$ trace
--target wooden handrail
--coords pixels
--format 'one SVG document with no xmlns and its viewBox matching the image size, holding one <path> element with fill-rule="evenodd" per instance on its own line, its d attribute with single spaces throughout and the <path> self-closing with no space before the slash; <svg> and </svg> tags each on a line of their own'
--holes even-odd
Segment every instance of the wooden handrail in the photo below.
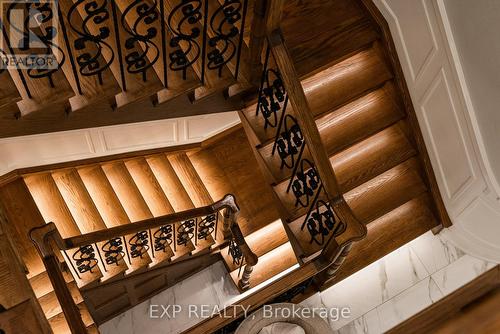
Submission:
<svg viewBox="0 0 500 334">
<path fill-rule="evenodd" d="M 88 333 L 81 317 L 80 311 L 74 301 L 70 291 L 62 274 L 61 268 L 59 266 L 59 261 L 51 245 L 52 240 L 61 245 L 62 239 L 55 225 L 53 223 L 34 228 L 30 232 L 30 237 L 38 251 L 47 270 L 47 272 L 55 293 L 72 334 L 85 334 Z"/>
<path fill-rule="evenodd" d="M 237 223 L 236 218 L 240 210 L 233 195 L 229 194 L 222 199 L 210 205 L 169 215 L 103 230 L 65 239 L 62 238 L 54 223 L 50 223 L 30 230 L 30 237 L 42 259 L 65 317 L 73 334 L 83 334 L 87 333 L 78 308 L 64 279 L 58 258 L 53 248 L 61 250 L 73 249 L 113 239 L 119 236 L 124 236 L 155 228 L 217 213 L 224 209 L 224 236 L 232 236 L 235 242 L 241 250 L 246 264 L 244 273 L 238 284 L 243 290 L 249 287 L 250 275 L 258 260 L 246 242 Z"/>
<path fill-rule="evenodd" d="M 62 250 L 71 249 L 109 240 L 118 236 L 122 236 L 136 233 L 154 228 L 176 223 L 203 216 L 209 215 L 224 209 L 230 209 L 234 212 L 240 211 L 232 194 L 227 194 L 224 198 L 210 205 L 154 218 L 106 229 L 68 238 L 62 240 L 62 244 L 58 245 Z"/>
<path fill-rule="evenodd" d="M 268 22 L 268 43 L 281 76 L 293 113 L 299 124 L 306 145 L 309 149 L 310 154 L 327 195 L 331 207 L 340 220 L 346 224 L 346 230 L 340 235 L 329 240 L 324 248 L 318 260 L 324 264 L 329 263 L 334 265 L 339 263 L 338 259 L 343 252 L 344 258 L 349 248 L 348 245 L 354 241 L 362 239 L 367 233 L 366 226 L 356 218 L 345 200 L 338 184 L 336 176 L 322 141 L 299 78 L 284 40 L 280 29 L 276 27 L 277 22 Z M 278 12 L 275 8 L 274 12 Z"/>
</svg>

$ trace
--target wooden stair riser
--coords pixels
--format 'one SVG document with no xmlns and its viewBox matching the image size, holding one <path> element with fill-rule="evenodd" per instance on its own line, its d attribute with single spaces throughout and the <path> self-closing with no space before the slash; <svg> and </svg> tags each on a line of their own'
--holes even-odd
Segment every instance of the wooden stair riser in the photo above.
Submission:
<svg viewBox="0 0 500 334">
<path fill-rule="evenodd" d="M 375 87 L 379 86 L 392 77 L 391 73 L 381 59 L 370 49 L 361 52 L 309 78 L 305 79 L 301 82 L 312 112 L 316 118 L 326 114 L 359 97 L 361 97 Z M 268 127 L 266 131 L 264 126 L 265 122 L 263 116 L 256 114 L 257 107 L 253 105 L 244 110 L 245 115 L 261 142 L 266 143 L 275 137 L 275 129 Z M 293 115 L 293 109 L 289 103 L 286 109 Z"/>
</svg>

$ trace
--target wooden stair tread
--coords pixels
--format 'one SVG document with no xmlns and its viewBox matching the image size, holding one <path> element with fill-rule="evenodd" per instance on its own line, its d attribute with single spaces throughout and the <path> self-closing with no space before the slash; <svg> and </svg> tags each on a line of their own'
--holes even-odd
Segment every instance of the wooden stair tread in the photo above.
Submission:
<svg viewBox="0 0 500 334">
<path fill-rule="evenodd" d="M 407 161 L 399 165 L 371 180 L 345 194 L 346 201 L 353 211 L 355 216 L 362 222 L 367 223 L 381 216 L 402 204 L 426 191 L 426 187 L 420 175 L 420 164 L 416 158 L 412 158 Z"/>
<path fill-rule="evenodd" d="M 347 192 L 364 183 L 374 178 L 415 155 L 416 153 L 397 124 L 396 124 L 331 157 L 330 161 L 336 174 L 339 185 L 343 192 Z M 307 209 L 300 206 L 295 207 L 295 197 L 292 191 L 286 192 L 290 180 L 285 180 L 274 187 L 275 191 L 281 200 L 285 209 L 290 212 L 292 217 L 297 217 L 306 213 Z"/>
<path fill-rule="evenodd" d="M 56 226 L 63 239 L 81 234 L 80 231 L 69 210 L 57 186 L 50 173 L 43 173 L 24 177 L 25 182 L 35 202 L 46 222 L 53 222 Z"/>
<path fill-rule="evenodd" d="M 192 201 L 194 207 L 200 207 L 209 205 L 214 202 L 189 158 L 184 152 L 180 154 L 172 154 L 167 156 L 168 159 L 172 167 Z M 215 240 L 213 239 L 212 235 L 208 235 L 206 239 L 196 241 L 194 253 L 201 251 L 215 244 Z"/>
<path fill-rule="evenodd" d="M 189 196 L 174 170 L 165 154 L 160 154 L 148 157 L 146 159 L 163 191 L 176 213 L 177 212 L 192 209 L 194 206 Z"/>
<path fill-rule="evenodd" d="M 55 334 L 71 334 L 71 332 L 65 318 L 63 313 L 59 313 L 49 319 L 49 323 L 54 333 Z M 94 322 L 87 308 L 83 302 L 77 305 L 78 308 L 82 317 L 83 322 L 85 326 L 90 327 L 94 324 Z"/>
<path fill-rule="evenodd" d="M 284 3 L 281 25 L 284 37 L 290 49 L 290 53 L 298 72 L 301 76 L 318 70 L 359 49 L 377 39 L 378 35 L 371 22 L 357 3 L 352 1 L 311 1 L 305 2 L 294 1 Z"/>
<path fill-rule="evenodd" d="M 58 171 L 52 173 L 52 175 L 56 184 L 79 228 L 82 233 L 88 233 L 106 228 L 106 226 L 82 180 L 76 169 L 72 169 L 68 170 Z"/>
<path fill-rule="evenodd" d="M 173 213 L 174 210 L 163 191 L 148 163 L 145 158 L 137 158 L 125 161 L 125 165 L 153 216 L 156 217 L 167 215 Z M 151 249 L 151 257 L 152 261 L 150 267 L 169 260 L 174 255 L 173 250 L 169 247 L 165 247 L 162 251 Z M 159 228 L 151 229 L 151 234 L 154 238 L 155 233 L 159 233 Z M 151 247 L 155 247 L 153 244 Z"/>
<path fill-rule="evenodd" d="M 366 238 L 354 244 L 344 263 L 334 277 L 330 279 L 322 289 L 342 280 L 372 263 L 407 243 L 435 227 L 439 225 L 439 223 L 431 211 L 431 201 L 429 193 L 425 193 L 407 202 L 383 216 L 375 220 L 368 224 L 368 233 Z"/>
<path fill-rule="evenodd" d="M 355 217 L 365 224 L 369 223 L 425 192 L 426 188 L 419 174 L 419 166 L 418 162 L 414 157 L 393 168 L 350 191 L 344 195 L 347 203 L 352 210 Z M 294 220 L 288 225 L 299 244 L 302 252 L 301 256 L 310 256 L 320 250 L 323 246 L 316 243 L 312 242 L 309 234 L 303 226 L 307 210 L 303 209 L 298 212 L 303 214 Z M 327 202 L 323 192 L 318 198 Z"/>
<path fill-rule="evenodd" d="M 311 110 L 316 118 L 332 111 L 353 100 L 361 96 L 375 87 L 379 86 L 392 78 L 392 74 L 383 61 L 373 48 L 362 51 L 337 64 L 301 81 L 302 86 L 306 95 Z M 266 131 L 264 128 L 264 119 L 261 114 L 256 115 L 256 104 L 244 109 L 244 113 L 252 128 L 262 143 L 267 143 L 270 139 L 274 139 L 276 129 L 269 127 Z M 293 113 L 290 103 L 287 108 L 288 112 Z"/>
<path fill-rule="evenodd" d="M 112 185 L 104 171 L 99 165 L 79 168 L 78 171 L 106 226 L 108 228 L 129 224 L 131 223 L 127 213 L 122 205 L 122 201 L 118 197 Z M 128 267 L 127 272 L 131 272 L 147 266 L 152 261 L 146 253 L 144 256 L 133 258 L 124 257 L 128 259 Z M 128 241 L 132 236 L 130 235 L 125 237 Z M 125 247 L 131 247 L 131 245 L 125 245 Z"/>
<path fill-rule="evenodd" d="M 76 222 L 82 234 L 104 229 L 106 229 L 105 223 L 76 168 L 67 170 L 56 171 L 52 172 L 52 176 L 65 202 Z M 107 266 L 107 269 L 103 268 L 104 264 L 99 261 L 99 270 L 95 270 L 95 274 L 90 272 L 80 275 L 81 279 L 78 284 L 86 285 L 95 280 L 95 276 L 102 276 L 102 280 L 107 280 L 113 277 L 121 274 L 127 269 L 127 265 L 121 260 L 118 266 Z M 70 257 L 77 250 L 68 250 L 67 252 Z M 97 247 L 101 249 L 105 242 L 97 243 Z"/>
<path fill-rule="evenodd" d="M 195 208 L 196 207 L 200 207 L 212 204 L 213 200 L 189 158 L 184 152 L 180 154 L 173 154 L 168 156 L 168 159 L 192 201 Z"/>
<path fill-rule="evenodd" d="M 152 214 L 152 215 L 156 217 L 170 214 L 175 212 L 167 197 L 161 187 L 146 159 L 142 158 L 138 158 L 130 160 L 124 162 L 135 183 Z"/>
<path fill-rule="evenodd" d="M 51 318 L 62 312 L 62 310 L 58 300 L 54 291 L 47 294 L 37 299 L 38 300 L 47 319 Z M 76 304 L 83 302 L 83 298 L 80 293 L 77 286 L 74 282 L 67 284 L 71 294 Z"/>
<path fill-rule="evenodd" d="M 3 210 L 9 224 L 6 228 L 11 237 L 12 242 L 16 248 L 23 261 L 28 271 L 28 279 L 45 271 L 45 267 L 33 244 L 28 235 L 29 231 L 33 228 L 44 224 L 44 220 L 35 204 L 33 199 L 23 179 L 19 179 L 0 187 L 0 197 L 2 201 Z"/>
<path fill-rule="evenodd" d="M 297 260 L 294 252 L 289 242 L 284 244 L 260 257 L 257 264 L 253 269 L 250 280 L 250 289 L 260 284 L 297 264 Z M 238 275 L 239 269 L 235 269 L 230 275 L 237 286 L 239 279 Z M 241 274 L 244 272 L 242 267 Z"/>
<path fill-rule="evenodd" d="M 173 209 L 176 212 L 192 209 L 194 206 L 189 196 L 170 163 L 165 154 L 158 154 L 145 158 L 155 177 Z M 174 254 L 172 260 L 176 260 L 192 252 L 195 248 L 191 242 L 189 242 L 185 245 L 179 245 L 173 250 Z M 181 223 L 176 223 L 176 227 L 177 229 Z"/>
<path fill-rule="evenodd" d="M 250 234 L 245 236 L 245 240 L 250 248 L 259 258 L 269 252 L 288 242 L 288 237 L 281 221 L 282 220 L 278 220 Z M 221 254 L 229 271 L 237 270 L 238 265 L 234 264 L 232 259 L 228 252 L 230 247 L 226 247 L 221 250 Z"/>
<path fill-rule="evenodd" d="M 323 144 L 329 156 L 331 156 L 352 145 L 361 141 L 394 123 L 404 116 L 394 101 L 394 88 L 392 83 L 388 83 L 383 87 L 369 93 L 350 103 L 332 112 L 317 119 L 316 122 Z M 265 146 L 259 148 L 259 152 L 269 168 L 276 183 L 280 182 L 287 178 L 291 175 L 291 170 L 284 168 L 279 168 L 281 163 L 279 156 L 276 152 L 272 154 L 274 144 L 274 140 L 266 142 Z M 308 150 L 304 157 L 310 159 Z"/>
<path fill-rule="evenodd" d="M 34 292 L 36 297 L 39 298 L 53 291 L 53 288 L 49 277 L 46 271 L 45 271 L 29 279 L 29 282 Z M 65 271 L 62 271 L 63 276 L 66 282 L 66 283 L 70 283 L 74 280 L 73 276 Z"/>
<path fill-rule="evenodd" d="M 87 190 L 102 218 L 107 228 L 128 224 L 131 223 L 127 215 L 102 168 L 98 165 L 94 166 L 79 168 L 78 172 Z"/>
</svg>

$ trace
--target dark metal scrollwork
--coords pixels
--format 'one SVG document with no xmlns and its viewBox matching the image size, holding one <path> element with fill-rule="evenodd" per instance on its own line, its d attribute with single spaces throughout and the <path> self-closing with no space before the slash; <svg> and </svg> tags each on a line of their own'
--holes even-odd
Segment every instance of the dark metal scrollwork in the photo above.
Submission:
<svg viewBox="0 0 500 334">
<path fill-rule="evenodd" d="M 183 76 L 185 80 L 187 69 L 195 63 L 199 59 L 201 52 L 200 44 L 197 40 L 201 33 L 199 25 L 203 17 L 201 10 L 202 4 L 202 0 L 182 0 L 172 11 L 169 15 L 167 20 L 167 24 L 174 37 L 172 37 L 169 43 L 171 50 L 169 54 L 170 63 L 169 68 L 174 71 L 183 71 Z"/>
<path fill-rule="evenodd" d="M 110 35 L 110 30 L 108 26 L 110 23 L 110 15 L 108 9 L 108 0 L 78 0 L 69 10 L 67 14 L 67 19 L 71 28 L 79 37 L 74 42 L 74 47 L 79 54 L 75 57 L 79 68 L 79 73 L 84 76 L 92 76 L 97 75 L 100 84 L 103 84 L 102 73 L 110 66 L 114 59 L 114 52 L 110 44 L 106 42 Z M 99 26 L 99 34 L 92 34 L 89 28 L 89 24 L 94 24 Z M 109 56 L 107 61 L 102 57 L 104 49 Z M 80 15 L 82 16 L 82 20 L 81 26 L 77 26 L 77 22 L 80 22 Z M 81 8 L 80 13 L 78 8 Z"/>
<path fill-rule="evenodd" d="M 149 241 L 148 236 L 148 231 L 140 231 L 135 234 L 130 238 L 128 242 L 131 247 L 130 248 L 130 254 L 131 258 L 135 258 L 140 257 L 142 258 L 143 255 L 146 254 L 149 249 L 149 244 L 148 246 Z"/>
<path fill-rule="evenodd" d="M 290 115 L 286 115 L 284 118 L 283 130 L 277 138 L 275 143 L 279 156 L 281 160 L 281 164 L 280 168 L 286 167 L 290 169 L 294 168 L 296 164 L 300 157 L 304 144 L 305 144 L 303 135 L 301 130 L 298 124 L 296 119 Z"/>
<path fill-rule="evenodd" d="M 229 244 L 228 250 L 228 254 L 230 255 L 233 260 L 233 264 L 237 265 L 241 265 L 243 256 L 241 249 L 237 243 L 233 240 L 231 240 Z"/>
<path fill-rule="evenodd" d="M 180 225 L 178 229 L 177 242 L 178 245 L 186 245 L 193 238 L 194 234 L 195 226 L 196 222 L 194 219 L 190 219 L 185 221 Z"/>
<path fill-rule="evenodd" d="M 218 70 L 219 76 L 221 76 L 223 67 L 234 58 L 237 52 L 237 40 L 234 39 L 239 36 L 240 31 L 235 24 L 242 19 L 242 4 L 240 0 L 225 0 L 224 3 L 219 6 L 210 19 L 210 26 L 215 35 L 208 40 L 209 49 L 207 53 L 207 57 L 208 61 L 207 66 L 209 70 Z"/>
<path fill-rule="evenodd" d="M 321 200 L 317 200 L 315 205 L 311 206 L 311 210 L 301 227 L 301 231 L 306 227 L 311 238 L 310 243 L 315 243 L 321 246 L 327 241 L 326 237 L 330 235 L 334 238 L 344 232 L 346 228 L 346 224 L 336 217 L 332 208 L 329 204 Z"/>
<path fill-rule="evenodd" d="M 125 31 L 130 35 L 125 42 L 125 48 L 129 51 L 125 56 L 128 72 L 134 74 L 141 73 L 145 82 L 147 70 L 155 64 L 159 57 L 159 47 L 151 40 L 158 35 L 157 29 L 153 26 L 154 22 L 158 21 L 159 16 L 156 10 L 157 2 L 155 1 L 149 3 L 143 0 L 135 0 L 124 10 L 121 19 L 121 23 Z M 134 23 L 129 26 L 126 21 L 128 17 L 135 17 Z M 131 13 L 135 10 L 135 14 Z"/>
<path fill-rule="evenodd" d="M 119 261 L 123 258 L 124 255 L 122 239 L 119 237 L 110 240 L 105 243 L 101 248 L 104 253 L 104 256 L 106 264 L 111 265 L 113 264 L 118 265 Z"/>
<path fill-rule="evenodd" d="M 72 256 L 72 259 L 75 261 L 76 267 L 79 273 L 92 272 L 92 269 L 96 267 L 98 263 L 97 259 L 95 257 L 95 253 L 94 249 L 92 245 L 81 246 Z"/>
<path fill-rule="evenodd" d="M 300 167 L 297 171 L 293 180 L 291 184 L 291 188 L 294 195 L 296 199 L 295 206 L 309 207 L 310 203 L 310 199 L 314 197 L 316 190 L 319 188 L 321 181 L 317 172 L 312 163 L 308 159 L 303 159 L 300 163 Z"/>
<path fill-rule="evenodd" d="M 164 252 L 173 241 L 173 230 L 172 225 L 166 225 L 161 227 L 153 234 L 154 242 L 154 250 L 157 251 L 162 251 Z"/>
<path fill-rule="evenodd" d="M 211 214 L 198 221 L 198 229 L 197 238 L 200 240 L 205 240 L 214 230 L 217 218 L 217 214 Z"/>
<path fill-rule="evenodd" d="M 286 106 L 286 92 L 279 72 L 273 69 L 268 69 L 264 72 L 264 76 L 259 93 L 257 108 L 257 115 L 261 112 L 264 119 L 264 129 L 271 127 L 273 128 L 278 126 L 278 114 L 283 104 L 283 113 L 285 112 Z"/>
</svg>

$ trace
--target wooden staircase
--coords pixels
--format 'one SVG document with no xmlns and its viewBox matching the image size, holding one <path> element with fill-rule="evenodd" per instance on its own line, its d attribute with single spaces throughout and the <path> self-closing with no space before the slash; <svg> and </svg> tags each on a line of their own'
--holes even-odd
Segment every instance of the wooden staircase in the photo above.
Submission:
<svg viewBox="0 0 500 334">
<path fill-rule="evenodd" d="M 191 152 L 180 151 L 83 165 L 23 175 L 23 181 L 34 201 L 44 221 L 54 223 L 62 238 L 69 238 L 149 220 L 213 204 L 214 200 L 204 184 L 189 156 L 201 151 L 196 150 Z M 123 242 L 118 238 L 121 255 L 117 257 L 115 262 L 107 262 L 108 255 L 95 249 L 101 260 L 92 270 L 83 268 L 71 250 L 60 253 L 60 260 L 67 268 L 64 277 L 75 303 L 81 311 L 84 324 L 89 327 L 94 324 L 81 295 L 100 285 L 107 284 L 165 266 L 216 252 L 219 247 L 227 245 L 227 240 L 224 236 L 222 217 L 215 217 L 210 232 L 205 238 L 187 239 L 184 243 L 177 240 L 162 249 L 156 248 L 156 234 L 162 232 L 160 228 L 152 229 L 149 236 L 145 235 L 145 244 L 142 235 L 132 235 L 124 237 Z M 36 272 L 31 272 L 30 282 L 46 316 L 55 333 L 69 333 L 69 329 L 48 276 L 42 267 Z M 184 228 L 181 222 L 176 225 L 177 234 Z M 105 252 L 106 242 L 95 244 Z M 140 239 L 138 243 L 133 244 L 134 237 Z M 198 220 L 196 228 L 202 229 Z M 234 279 L 237 284 L 241 276 Z"/>
<path fill-rule="evenodd" d="M 275 266 L 274 271 L 262 271 L 260 265 L 251 276 L 252 285 L 258 284 L 285 270 L 297 262 L 272 202 L 272 194 L 265 185 L 243 129 L 237 126 L 204 143 L 176 148 L 167 148 L 108 157 L 17 170 L 1 178 L 0 201 L 5 211 L 14 240 L 26 266 L 27 277 L 55 333 L 68 333 L 69 329 L 46 268 L 29 237 L 30 230 L 37 229 L 51 221 L 63 240 L 62 251 L 55 254 L 73 301 L 78 308 L 85 326 L 92 328 L 94 320 L 99 324 L 133 306 L 220 259 L 224 261 L 236 285 L 243 291 L 249 287 L 239 286 L 247 266 L 246 257 L 234 253 L 230 255 L 227 235 L 223 230 L 225 218 L 219 215 L 217 228 L 205 238 L 188 238 L 186 243 L 175 242 L 153 253 L 157 233 L 164 233 L 159 226 L 151 229 L 146 247 L 135 246 L 139 256 L 129 256 L 134 251 L 129 241 L 140 236 L 134 233 L 124 235 L 120 243 L 114 245 L 111 238 L 88 244 L 98 264 L 85 268 L 85 261 L 77 262 L 88 255 L 89 248 L 81 243 L 93 235 L 131 226 L 185 212 L 209 205 L 231 192 L 247 204 L 241 206 L 237 222 L 246 241 L 242 246 L 254 249 L 263 262 Z M 273 234 L 273 242 L 263 243 L 261 238 Z M 181 231 L 184 221 L 180 220 L 174 227 L 174 231 Z M 117 254 L 116 261 L 107 262 L 107 256 Z M 287 262 L 275 261 L 285 253 Z M 75 242 L 84 246 L 70 246 Z"/>
<path fill-rule="evenodd" d="M 0 199 L 25 264 L 29 281 L 54 333 L 70 333 L 67 317 L 45 269 L 51 259 L 63 270 L 60 284 L 68 287 L 66 296 L 77 306 L 72 312 L 89 332 L 97 331 L 96 325 L 139 303 L 212 262 L 221 258 L 239 291 L 262 286 L 250 304 L 255 307 L 313 276 L 320 290 L 343 279 L 422 234 L 449 224 L 388 31 L 369 0 L 302 1 L 270 1 L 265 9 L 262 1 L 243 1 L 239 9 L 242 16 L 232 24 L 240 34 L 232 37 L 238 56 L 221 62 L 215 70 L 207 65 L 218 54 L 210 42 L 202 56 L 186 44 L 206 46 L 206 39 L 216 38 L 218 32 L 206 22 L 228 4 L 221 0 L 206 0 L 203 10 L 170 0 L 156 0 L 157 7 L 142 8 L 157 19 L 142 23 L 131 33 L 128 29 L 142 19 L 131 3 L 115 0 L 105 7 L 115 25 L 98 41 L 110 43 L 99 56 L 99 70 L 88 77 L 75 70 L 76 64 L 66 61 L 59 70 L 43 78 L 54 83 L 32 94 L 30 90 L 41 82 L 22 71 L 0 72 L 6 86 L 6 96 L 0 96 L 1 110 L 12 110 L 12 102 L 20 108 L 20 122 L 59 109 L 72 110 L 68 117 L 79 117 L 101 109 L 130 110 L 146 104 L 174 103 L 175 98 L 187 94 L 195 109 L 215 95 L 234 95 L 246 105 L 239 113 L 242 125 L 195 147 L 161 150 L 18 171 L 0 187 Z M 82 56 L 72 24 L 80 27 L 89 14 L 73 0 L 59 1 L 64 14 L 58 23 L 66 41 L 63 52 Z M 27 235 L 29 230 L 39 231 L 41 224 L 62 252 L 41 259 Z M 149 43 L 159 46 L 157 56 L 146 52 L 140 71 L 125 71 L 123 59 L 112 51 L 137 52 Z M 228 194 L 234 194 L 241 207 L 228 213 L 207 211 Z M 176 44 L 176 26 L 193 13 L 189 42 Z M 255 73 L 264 67 L 257 99 L 251 94 Z M 186 263 L 186 275 L 165 274 L 167 268 Z M 108 26 L 92 22 L 88 32 L 96 35 Z M 203 212 L 194 218 L 169 221 L 187 212 Z M 246 39 L 243 29 L 251 23 L 253 35 Z M 126 34 L 136 35 L 125 50 Z M 266 284 L 284 274 L 283 282 Z M 127 233 L 103 238 L 110 231 Z M 8 90 L 10 79 L 19 91 Z M 149 228 L 131 232 L 135 225 Z M 202 226 L 210 231 L 199 237 Z M 148 27 L 157 32 L 146 37 Z M 123 118 L 140 121 L 131 114 Z M 170 225 L 156 223 L 166 218 Z M 174 69 L 165 64 L 184 65 Z M 304 26 L 318 33 L 314 36 Z M 137 35 L 144 39 L 137 45 Z M 167 45 L 177 51 L 161 48 Z"/>
<path fill-rule="evenodd" d="M 21 60 L 27 54 L 48 54 L 55 66 L 41 70 L 11 67 L 0 70 L 0 136 L 5 137 L 184 116 L 190 116 L 209 112 L 235 110 L 240 101 L 226 99 L 251 89 L 249 64 L 248 31 L 251 21 L 252 1 L 246 0 L 236 3 L 219 0 L 189 2 L 177 0 L 137 1 L 113 0 L 98 5 L 76 0 L 60 0 L 46 5 L 43 23 L 32 17 L 40 10 L 31 3 L 8 4 L 2 15 L 2 54 L 14 55 Z M 17 36 L 13 31 L 24 31 L 17 21 L 6 16 L 12 11 L 27 20 L 36 21 L 24 35 L 36 36 L 46 47 L 26 45 L 27 51 L 19 47 L 21 41 L 9 40 Z M 57 31 L 55 35 L 45 40 L 45 31 Z M 91 5 L 99 6 L 94 10 L 89 10 Z"/>
<path fill-rule="evenodd" d="M 294 75 L 301 75 L 300 83 L 305 94 L 310 113 L 331 166 L 342 197 L 356 218 L 366 226 L 368 232 L 365 238 L 353 244 L 350 252 L 342 252 L 338 263 L 319 275 L 318 284 L 324 288 L 344 278 L 429 230 L 449 223 L 435 186 L 434 179 L 415 119 L 405 100 L 404 82 L 393 59 L 387 38 L 370 16 L 371 7 L 363 7 L 368 1 L 355 5 L 359 10 L 352 13 L 351 25 L 330 33 L 333 40 L 345 40 L 342 48 L 327 44 L 320 47 L 321 52 L 331 52 L 336 57 L 327 64 L 317 64 L 317 70 L 308 75 L 303 69 L 304 64 L 295 49 L 295 35 L 290 34 L 290 46 L 287 51 L 287 25 L 282 26 L 282 43 L 276 31 L 263 62 L 265 66 L 258 101 L 241 110 L 240 117 L 262 171 L 273 190 L 283 224 L 298 261 L 302 264 L 317 258 L 332 236 L 342 229 L 342 222 L 335 211 L 332 226 L 323 230 L 314 213 L 326 220 L 330 199 L 323 187 L 317 188 L 318 177 L 310 147 L 304 143 L 303 123 L 290 100 L 298 98 L 288 91 Z M 295 63 L 296 73 L 284 73 L 281 67 L 287 61 L 277 58 L 289 56 Z M 325 13 L 344 1 L 321 5 Z M 283 22 L 290 18 L 284 4 Z M 326 231 L 323 242 L 319 242 L 322 231 Z M 322 24 L 311 20 L 306 26 Z M 308 205 L 301 205 L 305 197 Z"/>
</svg>

